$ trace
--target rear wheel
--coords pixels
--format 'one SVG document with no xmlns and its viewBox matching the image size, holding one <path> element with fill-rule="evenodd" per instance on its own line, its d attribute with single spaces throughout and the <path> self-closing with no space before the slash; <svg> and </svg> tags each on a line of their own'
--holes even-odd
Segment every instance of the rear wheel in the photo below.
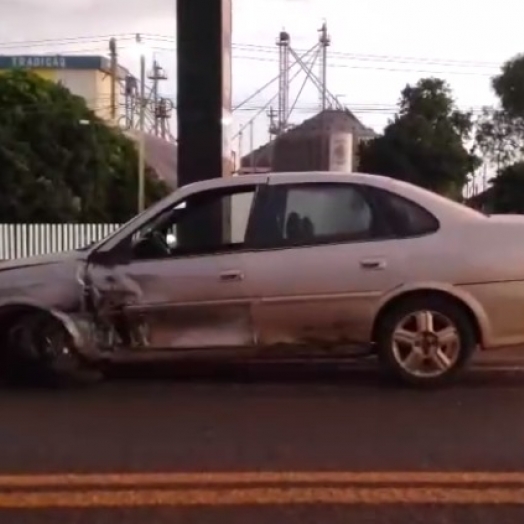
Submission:
<svg viewBox="0 0 524 524">
<path fill-rule="evenodd" d="M 378 327 L 377 342 L 380 360 L 387 373 L 403 383 L 420 387 L 430 387 L 440 385 L 452 379 L 457 372 L 464 368 L 477 345 L 474 327 L 469 316 L 460 305 L 444 297 L 430 296 L 409 298 L 392 307 L 382 318 Z"/>
<path fill-rule="evenodd" d="M 5 374 L 7 378 L 16 381 L 28 381 L 42 383 L 46 385 L 75 385 L 91 383 L 103 378 L 101 372 L 89 364 L 78 352 L 69 333 L 60 321 L 51 315 L 44 312 L 30 312 L 15 316 L 7 332 L 7 338 L 3 356 Z"/>
</svg>

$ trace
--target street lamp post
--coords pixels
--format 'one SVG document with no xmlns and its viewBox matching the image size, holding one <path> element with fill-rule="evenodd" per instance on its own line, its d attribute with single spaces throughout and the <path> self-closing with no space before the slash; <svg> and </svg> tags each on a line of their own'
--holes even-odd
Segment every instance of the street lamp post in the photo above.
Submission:
<svg viewBox="0 0 524 524">
<path fill-rule="evenodd" d="M 140 34 L 136 34 L 136 44 L 140 51 L 140 78 L 139 101 L 139 140 L 138 163 L 138 212 L 145 210 L 145 108 L 146 101 L 145 92 L 145 53 L 142 39 Z"/>
</svg>

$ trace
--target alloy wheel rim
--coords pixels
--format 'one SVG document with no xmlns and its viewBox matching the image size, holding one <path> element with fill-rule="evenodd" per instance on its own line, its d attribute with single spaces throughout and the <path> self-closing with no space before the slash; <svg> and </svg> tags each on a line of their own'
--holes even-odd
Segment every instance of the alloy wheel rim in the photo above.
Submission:
<svg viewBox="0 0 524 524">
<path fill-rule="evenodd" d="M 392 341 L 392 349 L 393 355 L 399 366 L 407 373 L 418 378 L 436 378 L 448 372 L 456 363 L 460 355 L 461 347 L 460 335 L 456 326 L 453 321 L 441 313 L 429 310 L 419 310 L 408 315 L 398 322 L 393 332 Z"/>
</svg>

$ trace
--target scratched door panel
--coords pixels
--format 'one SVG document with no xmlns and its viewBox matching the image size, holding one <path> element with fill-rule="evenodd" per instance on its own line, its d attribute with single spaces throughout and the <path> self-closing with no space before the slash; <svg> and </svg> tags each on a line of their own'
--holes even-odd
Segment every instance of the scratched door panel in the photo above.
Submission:
<svg viewBox="0 0 524 524">
<path fill-rule="evenodd" d="M 302 345 L 359 343 L 366 340 L 374 312 L 384 294 L 401 284 L 405 279 L 405 254 L 389 241 L 276 249 L 246 255 L 246 269 L 252 275 L 249 292 L 255 297 L 252 314 L 257 338 L 261 344 L 270 346 L 283 344 Z M 362 261 L 385 261 L 385 267 L 363 267 Z"/>
<path fill-rule="evenodd" d="M 247 270 L 252 275 L 254 288 L 249 291 L 258 299 L 252 308 L 257 337 L 261 344 L 270 346 L 283 344 L 298 345 L 342 345 L 367 339 L 372 313 L 384 293 L 402 282 L 403 264 L 398 262 L 404 255 L 390 242 L 377 240 L 383 232 L 380 215 L 366 193 L 352 183 L 334 184 L 309 183 L 303 184 L 285 183 L 272 188 L 267 201 L 267 221 L 274 217 L 270 235 L 261 239 L 261 251 L 248 255 Z"/>
<path fill-rule="evenodd" d="M 124 311 L 130 325 L 144 324 L 147 334 L 147 344 L 150 348 L 163 349 L 212 347 L 227 347 L 252 345 L 253 333 L 250 315 L 250 300 L 247 294 L 241 255 L 233 254 L 224 254 L 174 259 L 137 261 L 114 268 L 110 273 L 102 268 L 93 268 L 93 278 L 99 287 L 111 274 L 112 286 L 134 290 L 134 296 L 125 301 Z M 238 273 L 240 278 L 230 278 Z"/>
</svg>

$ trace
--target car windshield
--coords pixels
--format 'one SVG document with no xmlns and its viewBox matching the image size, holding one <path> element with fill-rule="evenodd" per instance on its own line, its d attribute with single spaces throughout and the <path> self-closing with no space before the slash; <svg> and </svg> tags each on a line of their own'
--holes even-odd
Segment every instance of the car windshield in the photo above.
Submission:
<svg viewBox="0 0 524 524">
<path fill-rule="evenodd" d="M 130 219 L 122 225 L 107 235 L 100 239 L 77 249 L 77 251 L 86 251 L 90 249 L 94 248 L 104 243 L 110 238 L 117 234 L 122 230 L 130 226 L 136 222 L 139 222 L 140 220 L 146 213 L 154 216 L 156 213 L 160 213 L 160 217 L 165 215 L 161 212 L 166 204 L 166 198 L 162 199 L 143 211 L 137 214 Z M 174 208 L 170 208 L 171 210 Z"/>
</svg>

